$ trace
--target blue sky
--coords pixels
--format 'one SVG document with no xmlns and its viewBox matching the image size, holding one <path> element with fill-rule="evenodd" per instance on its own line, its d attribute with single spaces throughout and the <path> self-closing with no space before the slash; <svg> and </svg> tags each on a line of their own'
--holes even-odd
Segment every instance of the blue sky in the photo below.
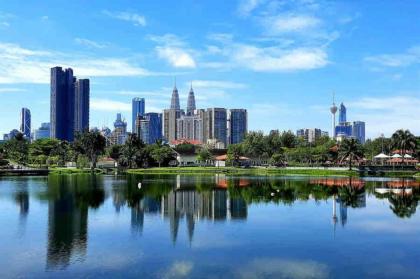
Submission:
<svg viewBox="0 0 420 279">
<path fill-rule="evenodd" d="M 344 102 L 347 107 L 348 119 L 365 121 L 367 137 L 377 137 L 382 133 L 389 136 L 395 129 L 406 128 L 420 135 L 420 1 L 337 1 L 303 0 L 278 1 L 274 0 L 152 1 L 70 1 L 0 0 L 0 134 L 19 126 L 19 111 L 22 106 L 32 110 L 33 128 L 49 120 L 49 68 L 57 65 L 72 67 L 77 77 L 91 78 L 91 126 L 111 126 L 117 112 L 122 112 L 131 128 L 131 98 L 143 96 L 146 100 L 146 111 L 159 111 L 169 106 L 175 75 L 181 99 L 181 106 L 185 107 L 190 81 L 195 89 L 198 108 L 220 107 L 249 109 L 249 130 L 291 129 L 316 127 L 331 131 L 331 118 L 328 110 L 334 91 L 338 102 Z"/>
</svg>

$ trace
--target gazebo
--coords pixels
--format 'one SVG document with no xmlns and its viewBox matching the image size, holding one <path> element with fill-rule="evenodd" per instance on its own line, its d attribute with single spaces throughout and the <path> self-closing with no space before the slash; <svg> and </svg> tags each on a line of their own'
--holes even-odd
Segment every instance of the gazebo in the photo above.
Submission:
<svg viewBox="0 0 420 279">
<path fill-rule="evenodd" d="M 385 159 L 389 159 L 391 157 L 383 153 L 381 153 L 379 154 L 375 156 L 374 155 L 374 160 L 377 161 L 379 161 L 383 163 Z"/>
</svg>

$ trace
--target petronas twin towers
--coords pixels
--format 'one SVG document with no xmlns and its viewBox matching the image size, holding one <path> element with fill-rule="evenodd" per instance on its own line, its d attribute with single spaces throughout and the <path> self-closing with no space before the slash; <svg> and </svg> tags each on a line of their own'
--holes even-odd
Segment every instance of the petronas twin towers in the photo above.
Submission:
<svg viewBox="0 0 420 279">
<path fill-rule="evenodd" d="M 164 109 L 163 118 L 163 134 L 165 139 L 171 143 L 175 144 L 180 141 L 187 140 L 197 144 L 210 142 L 224 149 L 229 143 L 237 143 L 242 141 L 247 131 L 247 111 L 244 109 L 232 109 L 228 110 L 224 108 L 220 108 L 196 109 L 195 96 L 192 83 L 188 95 L 186 111 L 181 110 L 178 90 L 175 83 L 172 93 L 170 109 Z"/>
<path fill-rule="evenodd" d="M 189 115 L 193 115 L 196 108 L 194 92 L 191 83 L 191 87 L 188 95 L 187 106 L 186 114 Z M 180 110 L 180 106 L 178 89 L 177 88 L 175 83 L 175 85 L 172 94 L 171 101 L 171 105 L 170 109 L 179 110 Z"/>
</svg>

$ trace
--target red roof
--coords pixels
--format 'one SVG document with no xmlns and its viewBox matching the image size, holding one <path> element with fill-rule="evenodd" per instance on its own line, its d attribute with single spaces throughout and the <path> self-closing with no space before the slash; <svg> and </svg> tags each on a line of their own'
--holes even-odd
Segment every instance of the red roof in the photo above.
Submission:
<svg viewBox="0 0 420 279">
<path fill-rule="evenodd" d="M 215 157 L 215 160 L 220 161 L 226 161 L 227 159 L 227 154 L 223 155 L 222 155 Z M 240 155 L 239 160 L 249 160 L 249 158 L 242 156 L 241 157 Z"/>
</svg>

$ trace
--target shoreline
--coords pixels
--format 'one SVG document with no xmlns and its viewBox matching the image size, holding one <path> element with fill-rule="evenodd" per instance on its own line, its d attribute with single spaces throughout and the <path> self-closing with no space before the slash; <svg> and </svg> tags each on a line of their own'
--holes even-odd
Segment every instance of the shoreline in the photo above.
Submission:
<svg viewBox="0 0 420 279">
<path fill-rule="evenodd" d="M 280 176 L 335 176 L 354 177 L 362 177 L 368 175 L 364 175 L 357 170 L 335 169 L 307 168 L 248 168 L 226 167 L 163 167 L 157 168 L 134 169 L 119 170 L 118 173 L 124 175 L 124 174 L 143 175 L 154 175 L 161 174 L 174 175 L 178 174 L 187 175 L 204 175 L 225 174 L 234 176 L 238 175 L 273 176 L 277 175 Z M 63 168 L 51 168 L 47 174 L 58 175 L 87 174 L 91 173 L 91 169 Z M 420 172 L 406 171 L 400 171 L 398 172 L 389 172 L 373 175 L 371 176 L 384 177 L 409 178 L 420 179 Z M 22 175 L 27 176 L 40 176 L 33 174 L 10 174 L 6 173 L 0 173 L 0 176 L 18 176 Z M 94 174 L 107 174 L 108 172 L 102 169 L 95 169 Z M 115 173 L 116 169 L 111 171 Z"/>
</svg>

